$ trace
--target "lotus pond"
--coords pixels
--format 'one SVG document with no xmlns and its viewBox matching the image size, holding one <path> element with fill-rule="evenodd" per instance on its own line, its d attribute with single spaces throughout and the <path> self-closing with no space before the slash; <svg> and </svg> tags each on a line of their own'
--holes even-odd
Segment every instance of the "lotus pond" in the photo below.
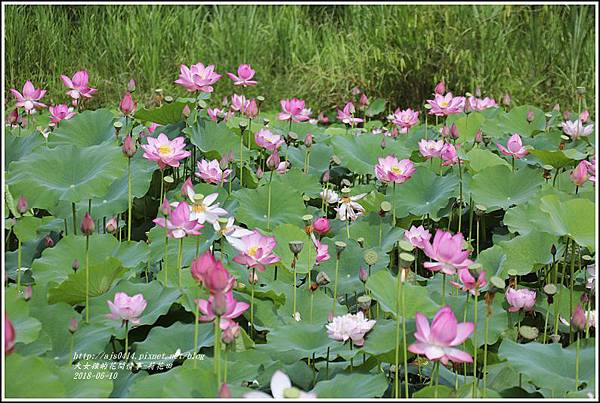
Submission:
<svg viewBox="0 0 600 403">
<path fill-rule="evenodd" d="M 534 105 L 514 105 L 507 95 L 499 102 L 480 93 L 458 95 L 440 81 L 418 110 L 391 105 L 356 88 L 335 111 L 321 111 L 297 98 L 281 100 L 281 111 L 261 111 L 262 97 L 244 97 L 247 88 L 261 85 L 250 65 L 241 65 L 235 73 L 216 72 L 213 65 L 181 65 L 176 95 L 156 91 L 152 104 L 137 105 L 134 81 L 124 84 L 121 103 L 90 111 L 85 102 L 95 95 L 94 80 L 85 70 L 61 77 L 66 93 L 51 95 L 63 103 L 48 105 L 46 91 L 30 81 L 11 91 L 4 136 L 5 184 L 4 378 L 6 397 L 128 398 L 450 398 L 595 397 L 595 275 L 595 124 L 585 102 L 585 88 L 577 88 L 578 111 L 542 110 Z M 230 80 L 232 96 L 222 100 L 210 97 L 217 80 Z"/>
</svg>

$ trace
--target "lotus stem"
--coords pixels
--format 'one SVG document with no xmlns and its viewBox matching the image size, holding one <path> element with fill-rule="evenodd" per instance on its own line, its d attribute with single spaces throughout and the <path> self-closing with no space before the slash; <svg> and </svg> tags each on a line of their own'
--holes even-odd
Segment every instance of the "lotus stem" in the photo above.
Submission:
<svg viewBox="0 0 600 403">
<path fill-rule="evenodd" d="M 547 304 L 547 308 L 545 320 L 544 331 L 542 343 L 545 344 L 547 339 L 547 331 L 549 315 L 550 305 L 548 301 Z"/>
<path fill-rule="evenodd" d="M 131 236 L 132 216 L 132 194 L 131 173 L 131 158 L 128 158 L 128 235 L 127 240 L 131 242 Z"/>
<path fill-rule="evenodd" d="M 337 297 L 337 290 L 339 271 L 339 253 L 336 259 L 335 272 L 334 287 L 333 300 L 333 304 L 332 311 L 334 316 L 335 316 Z"/>
<path fill-rule="evenodd" d="M 164 228 L 165 236 L 165 241 L 164 256 L 163 260 L 164 266 L 165 277 L 164 284 L 165 282 L 165 287 L 168 287 L 168 242 L 169 244 L 168 230 L 166 224 L 166 215 L 165 217 L 165 230 Z"/>
<path fill-rule="evenodd" d="M 251 294 L 250 315 L 250 329 L 249 329 L 251 339 L 253 336 L 253 319 L 254 295 L 255 289 L 254 285 L 255 273 L 255 268 L 252 268 L 251 281 Z"/>
<path fill-rule="evenodd" d="M 270 226 L 271 208 L 271 189 L 273 173 L 273 168 L 270 172 L 270 175 L 268 185 L 268 195 L 267 214 L 267 230 L 270 230 Z"/>
<path fill-rule="evenodd" d="M 86 323 L 89 323 L 89 313 L 90 309 L 89 300 L 89 237 L 90 236 L 86 235 L 85 257 L 85 261 L 86 283 L 86 292 L 85 305 L 86 319 Z"/>
<path fill-rule="evenodd" d="M 393 227 L 397 226 L 396 225 L 396 184 L 397 183 L 393 182 L 392 201 L 392 205 L 393 215 L 392 219 Z"/>
<path fill-rule="evenodd" d="M 311 324 L 313 320 L 313 305 L 314 295 L 314 291 L 311 291 L 310 298 L 310 313 L 309 318 Z"/>
<path fill-rule="evenodd" d="M 487 394 L 487 360 L 488 342 L 488 338 L 489 318 L 491 314 L 491 303 L 488 307 L 488 311 L 486 315 L 485 321 L 484 332 L 484 347 L 483 370 L 483 398 L 485 398 Z"/>
<path fill-rule="evenodd" d="M 472 197 L 470 194 L 469 205 L 469 236 L 468 238 L 470 243 L 472 240 L 472 236 L 473 216 L 473 211 L 474 213 Z"/>
<path fill-rule="evenodd" d="M 125 323 L 125 351 L 124 358 L 127 363 L 128 360 L 128 325 L 129 321 L 126 320 Z"/>
<path fill-rule="evenodd" d="M 476 289 L 474 297 L 474 326 L 473 335 L 474 353 L 473 376 L 474 380 L 473 381 L 473 397 L 477 397 L 477 380 L 478 382 L 477 373 L 477 355 L 478 351 L 477 334 L 478 309 L 478 292 Z"/>
<path fill-rule="evenodd" d="M 193 368 L 196 369 L 197 367 L 197 361 L 196 357 L 198 350 L 198 344 L 199 322 L 199 309 L 198 305 L 195 301 L 194 304 L 196 305 L 195 314 L 194 335 L 194 344 L 193 361 L 194 359 Z"/>
<path fill-rule="evenodd" d="M 243 133 L 244 135 L 243 130 L 240 137 L 240 162 L 239 166 L 240 174 L 239 180 L 240 178 L 240 187 L 243 187 L 243 137 L 244 139 Z"/>
<path fill-rule="evenodd" d="M 76 235 L 77 235 L 77 231 L 76 226 L 77 228 L 76 211 L 76 206 L 74 202 L 72 202 L 72 208 L 73 226 L 73 234 Z"/>
<path fill-rule="evenodd" d="M 18 237 L 18 242 L 17 263 L 17 293 L 18 295 L 21 291 L 21 272 L 22 252 L 22 243 L 20 239 Z"/>
<path fill-rule="evenodd" d="M 573 299 L 574 285 L 575 263 L 576 247 L 574 239 L 571 242 L 571 251 L 570 274 L 569 298 L 569 312 L 573 312 Z M 569 329 L 569 339 L 571 343 L 572 338 L 573 328 L 570 320 Z"/>
<path fill-rule="evenodd" d="M 220 322 L 220 316 L 216 316 L 215 321 L 215 325 L 214 348 L 214 363 L 215 373 L 217 377 L 217 385 L 221 385 L 220 359 L 220 352 L 221 348 L 220 343 L 221 339 Z"/>
<path fill-rule="evenodd" d="M 515 158 L 516 157 L 512 156 L 512 170 L 514 174 L 515 171 Z"/>
<path fill-rule="evenodd" d="M 406 326 L 406 307 L 405 294 L 403 290 L 403 283 L 404 282 L 400 281 L 401 306 L 402 312 L 402 326 L 403 348 L 403 359 L 404 371 L 405 393 L 405 398 L 409 397 L 408 371 L 407 356 L 407 349 Z"/>
<path fill-rule="evenodd" d="M 182 265 L 183 251 L 183 238 L 179 238 L 178 258 L 177 266 L 178 270 L 178 282 L 179 288 L 182 288 L 182 278 L 181 273 L 183 269 Z"/>
<path fill-rule="evenodd" d="M 223 383 L 225 384 L 227 383 L 228 367 L 228 362 L 227 358 L 228 354 L 228 346 L 229 345 L 225 344 L 224 353 L 224 362 L 223 379 Z"/>
<path fill-rule="evenodd" d="M 346 220 L 346 228 L 347 238 L 349 241 L 350 237 L 350 220 L 348 217 Z"/>
<path fill-rule="evenodd" d="M 443 274 L 442 279 L 442 306 L 446 305 L 445 304 L 446 296 L 446 273 L 441 273 Z"/>
<path fill-rule="evenodd" d="M 75 334 L 71 333 L 70 337 L 70 341 L 69 360 L 69 364 L 72 368 L 73 361 L 73 357 L 74 341 L 74 335 Z"/>
<path fill-rule="evenodd" d="M 580 352 L 580 339 L 579 332 L 577 333 L 576 348 L 576 362 L 575 383 L 575 391 L 577 391 L 578 390 L 579 382 Z"/>
</svg>

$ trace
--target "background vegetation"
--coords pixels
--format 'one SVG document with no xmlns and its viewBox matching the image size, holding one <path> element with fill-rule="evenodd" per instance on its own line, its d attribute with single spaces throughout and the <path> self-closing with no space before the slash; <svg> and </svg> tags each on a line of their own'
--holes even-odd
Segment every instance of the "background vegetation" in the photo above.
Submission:
<svg viewBox="0 0 600 403">
<path fill-rule="evenodd" d="M 56 102 L 65 100 L 60 74 L 72 75 L 78 69 L 89 69 L 92 83 L 99 88 L 94 103 L 117 103 L 131 77 L 138 83 L 138 97 L 150 98 L 154 89 L 160 87 L 167 93 L 183 95 L 184 91 L 174 86 L 179 64 L 206 63 L 216 64 L 219 72 L 233 71 L 239 63 L 251 63 L 261 84 L 252 93 L 265 95 L 270 106 L 275 106 L 280 98 L 295 96 L 305 98 L 314 110 L 331 107 L 346 100 L 355 84 L 365 89 L 369 95 L 386 97 L 396 105 L 418 107 L 431 93 L 435 82 L 443 78 L 455 94 L 481 87 L 483 94 L 500 98 L 506 91 L 520 103 L 531 103 L 548 107 L 559 101 L 562 108 L 575 105 L 575 86 L 586 86 L 588 105 L 594 101 L 594 6 L 491 6 L 473 5 L 447 6 L 331 6 L 170 6 L 166 5 L 127 6 L 6 6 L 6 88 L 21 87 L 27 78 L 49 90 L 48 98 Z M 215 87 L 219 97 L 231 93 L 232 87 L 227 77 Z"/>
</svg>

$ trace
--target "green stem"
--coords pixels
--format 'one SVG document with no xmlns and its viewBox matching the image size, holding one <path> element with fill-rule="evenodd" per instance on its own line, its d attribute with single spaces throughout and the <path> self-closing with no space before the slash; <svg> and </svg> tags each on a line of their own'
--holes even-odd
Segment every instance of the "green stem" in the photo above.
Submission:
<svg viewBox="0 0 600 403">
<path fill-rule="evenodd" d="M 547 339 L 547 332 L 549 315 L 550 305 L 547 301 L 547 309 L 546 313 L 544 329 L 543 339 L 542 343 L 545 344 Z"/>
<path fill-rule="evenodd" d="M 194 335 L 194 342 L 193 361 L 194 359 L 193 368 L 195 369 L 197 366 L 197 359 L 196 355 L 198 351 L 198 344 L 199 322 L 199 308 L 198 303 L 194 302 L 196 306 L 195 313 Z"/>
<path fill-rule="evenodd" d="M 472 240 L 472 236 L 473 216 L 473 203 L 471 195 L 470 194 L 469 207 L 469 238 L 468 238 L 470 243 Z"/>
<path fill-rule="evenodd" d="M 333 299 L 333 303 L 332 312 L 335 317 L 335 315 L 337 298 L 337 289 L 339 270 L 339 257 L 336 258 L 335 273 L 334 288 Z"/>
<path fill-rule="evenodd" d="M 314 291 L 311 291 L 310 296 L 310 314 L 309 319 L 311 324 L 313 320 L 313 305 L 314 295 Z"/>
<path fill-rule="evenodd" d="M 89 313 L 90 309 L 89 300 L 89 236 L 86 236 L 85 257 L 85 262 L 86 284 L 86 290 L 85 305 L 86 319 L 86 323 L 89 323 Z"/>
<path fill-rule="evenodd" d="M 76 206 L 74 202 L 72 202 L 72 208 L 73 226 L 73 234 L 76 235 L 77 235 L 77 227 L 76 210 Z"/>
<path fill-rule="evenodd" d="M 446 273 L 441 273 L 443 274 L 442 283 L 442 306 L 446 305 L 445 304 L 446 296 Z"/>
<path fill-rule="evenodd" d="M 397 276 L 396 299 L 396 316 L 395 351 L 395 367 L 394 382 L 395 398 L 400 398 L 399 387 L 399 362 L 400 340 L 400 302 L 401 284 L 402 286 L 401 277 L 401 272 L 399 271 Z"/>
<path fill-rule="evenodd" d="M 255 272 L 255 268 L 252 268 L 251 279 L 251 294 L 250 315 L 250 337 L 254 336 L 253 335 L 253 322 L 254 317 L 253 315 L 254 297 L 254 293 L 255 289 L 254 284 Z"/>
<path fill-rule="evenodd" d="M 346 228 L 347 238 L 349 241 L 350 237 L 350 229 L 349 231 L 350 224 L 350 220 L 347 216 L 346 223 Z"/>
<path fill-rule="evenodd" d="M 394 228 L 396 225 L 396 184 L 397 183 L 393 182 L 392 201 L 392 205 L 393 213 L 392 222 Z"/>
<path fill-rule="evenodd" d="M 220 356 L 220 352 L 221 348 L 220 344 L 221 334 L 220 336 L 221 331 L 220 326 L 220 316 L 216 316 L 215 320 L 214 353 L 214 361 L 215 373 L 217 377 L 217 385 L 221 386 Z"/>
<path fill-rule="evenodd" d="M 244 139 L 243 132 L 241 133 L 240 142 L 240 162 L 239 166 L 240 174 L 240 187 L 243 187 L 243 137 Z"/>
<path fill-rule="evenodd" d="M 478 309 L 478 293 L 476 289 L 474 300 L 474 326 L 473 335 L 474 353 L 473 376 L 474 380 L 473 381 L 473 397 L 476 397 L 477 391 L 477 380 L 478 382 L 477 373 L 477 355 L 478 351 L 477 334 Z"/>
<path fill-rule="evenodd" d="M 21 272 L 22 252 L 22 243 L 20 239 L 18 239 L 18 244 L 17 265 L 17 294 L 19 294 L 21 290 Z"/>
<path fill-rule="evenodd" d="M 124 358 L 127 363 L 128 357 L 127 358 L 128 353 L 128 323 L 129 323 L 126 319 L 125 324 L 125 353 Z"/>
<path fill-rule="evenodd" d="M 580 340 L 579 333 L 577 334 L 576 347 L 576 362 L 575 383 L 575 391 L 579 390 L 578 389 L 579 384 L 579 380 L 580 354 Z"/>
<path fill-rule="evenodd" d="M 164 256 L 163 260 L 165 276 L 164 284 L 165 282 L 165 287 L 168 287 L 168 245 L 169 241 L 168 232 L 166 224 L 167 219 L 165 215 L 165 241 Z"/>
<path fill-rule="evenodd" d="M 183 238 L 179 238 L 178 258 L 177 264 L 178 272 L 178 283 L 180 290 L 182 287 L 182 278 L 181 273 L 183 269 L 182 265 L 183 251 Z"/>
<path fill-rule="evenodd" d="M 435 366 L 436 374 L 436 378 L 434 394 L 434 398 L 437 398 L 438 396 L 439 377 L 439 370 L 440 362 L 438 361 L 436 361 Z"/>
<path fill-rule="evenodd" d="M 575 242 L 576 241 L 572 240 L 571 245 L 571 254 L 570 275 L 569 298 L 569 312 L 573 312 L 573 299 L 574 285 L 575 263 L 576 247 Z M 570 320 L 569 322 L 569 337 L 570 343 L 572 340 L 573 327 Z"/>
<path fill-rule="evenodd" d="M 297 267 L 296 269 L 297 261 L 297 255 L 295 255 L 293 259 L 293 266 L 292 264 L 294 274 L 293 287 L 293 311 L 292 313 L 294 318 L 296 317 L 297 307 Z"/>
<path fill-rule="evenodd" d="M 74 340 L 74 336 L 72 332 L 70 338 L 70 343 L 69 360 L 69 364 L 72 368 L 73 360 L 73 356 Z"/>
<path fill-rule="evenodd" d="M 483 370 L 483 398 L 485 398 L 487 394 L 487 361 L 488 341 L 488 337 L 489 319 L 490 315 L 488 311 L 488 314 L 486 315 L 484 331 L 484 347 Z"/>
<path fill-rule="evenodd" d="M 402 311 L 402 326 L 403 348 L 403 359 L 404 371 L 405 393 L 405 398 L 409 397 L 408 393 L 409 393 L 408 373 L 407 354 L 407 349 L 406 326 L 406 309 L 405 294 L 403 291 L 403 284 L 400 280 L 400 287 Z"/>
<path fill-rule="evenodd" d="M 132 216 L 132 193 L 131 172 L 131 158 L 128 158 L 128 236 L 127 240 L 131 242 L 131 236 Z"/>
<path fill-rule="evenodd" d="M 268 195 L 267 214 L 267 230 L 270 230 L 270 226 L 271 208 L 271 188 L 273 173 L 274 169 L 271 169 L 270 174 L 268 186 Z"/>
</svg>

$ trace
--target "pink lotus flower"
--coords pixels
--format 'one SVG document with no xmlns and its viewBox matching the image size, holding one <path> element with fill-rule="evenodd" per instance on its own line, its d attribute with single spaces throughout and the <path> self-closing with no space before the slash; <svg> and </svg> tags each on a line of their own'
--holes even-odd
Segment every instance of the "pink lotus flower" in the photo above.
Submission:
<svg viewBox="0 0 600 403">
<path fill-rule="evenodd" d="M 376 323 L 376 320 L 367 320 L 364 316 L 364 312 L 360 311 L 356 314 L 349 313 L 341 316 L 335 316 L 331 322 L 326 325 L 328 336 L 332 339 L 345 342 L 350 339 L 355 346 L 363 346 L 365 334 L 371 330 Z"/>
<path fill-rule="evenodd" d="M 164 228 L 166 224 L 168 237 L 179 239 L 184 237 L 187 235 L 199 235 L 201 234 L 199 230 L 203 228 L 203 225 L 199 224 L 198 221 L 190 218 L 190 206 L 185 202 L 180 202 L 175 210 L 171 211 L 166 219 L 162 217 L 154 219 L 153 222 Z"/>
<path fill-rule="evenodd" d="M 588 110 L 583 110 L 585 111 L 581 113 L 579 119 L 580 119 L 582 123 L 586 123 L 589 118 L 590 115 Z"/>
<path fill-rule="evenodd" d="M 18 126 L 24 127 L 24 123 L 26 123 L 26 119 L 19 114 L 18 108 L 14 108 L 8 115 L 7 118 L 7 126 L 14 127 L 12 128 L 20 127 Z"/>
<path fill-rule="evenodd" d="M 233 261 L 251 268 L 255 268 L 260 271 L 264 271 L 266 266 L 280 261 L 280 258 L 272 252 L 276 245 L 276 241 L 274 237 L 268 237 L 261 234 L 257 229 L 251 234 L 238 239 L 233 238 L 229 240 L 231 244 L 240 254 L 233 258 Z"/>
<path fill-rule="evenodd" d="M 410 108 L 401 111 L 399 107 L 395 112 L 387 117 L 388 120 L 395 125 L 400 128 L 400 133 L 404 134 L 407 133 L 410 128 L 415 125 L 419 122 L 419 112 L 414 111 Z"/>
<path fill-rule="evenodd" d="M 328 124 L 329 122 L 329 118 L 322 112 L 320 112 L 318 116 L 318 121 L 323 124 Z"/>
<path fill-rule="evenodd" d="M 130 322 L 133 324 L 140 324 L 139 318 L 140 316 L 147 306 L 147 302 L 144 298 L 143 294 L 137 294 L 130 298 L 125 292 L 117 292 L 114 297 L 114 301 L 107 301 L 107 303 L 111 312 L 106 316 L 109 318 L 115 320 L 121 320 L 125 322 Z"/>
<path fill-rule="evenodd" d="M 149 135 L 153 135 L 155 131 L 160 125 L 156 123 L 152 122 L 148 128 L 146 129 Z"/>
<path fill-rule="evenodd" d="M 131 115 L 137 108 L 137 102 L 134 102 L 130 92 L 126 92 L 123 97 L 121 101 L 120 100 L 119 108 L 124 115 Z"/>
<path fill-rule="evenodd" d="M 185 151 L 185 141 L 184 137 L 178 137 L 171 141 L 169 139 L 164 133 L 160 133 L 157 138 L 147 137 L 148 144 L 142 145 L 141 146 L 144 150 L 143 157 L 150 160 L 156 161 L 161 170 L 168 166 L 177 168 L 180 164 L 179 161 L 191 155 L 190 151 Z"/>
<path fill-rule="evenodd" d="M 198 172 L 194 175 L 209 183 L 217 184 L 225 182 L 228 177 L 232 171 L 231 169 L 222 170 L 219 163 L 216 159 L 209 161 L 203 159 L 197 163 Z"/>
<path fill-rule="evenodd" d="M 253 86 L 257 84 L 257 81 L 251 81 L 255 74 L 255 70 L 253 70 L 249 64 L 241 64 L 237 70 L 237 76 L 232 73 L 227 73 L 230 79 L 234 81 L 234 85 L 241 85 L 245 87 L 248 86 Z"/>
<path fill-rule="evenodd" d="M 231 102 L 231 109 L 235 111 L 238 111 L 243 114 L 244 113 L 247 106 L 248 106 L 249 100 L 246 99 L 244 95 L 233 94 Z"/>
<path fill-rule="evenodd" d="M 268 129 L 264 128 L 255 133 L 255 141 L 257 145 L 267 150 L 273 151 L 278 149 L 284 142 L 282 136 L 275 134 Z"/>
<path fill-rule="evenodd" d="M 485 277 L 485 272 L 481 271 L 476 280 L 467 268 L 458 270 L 461 283 L 450 281 L 452 285 L 458 288 L 468 292 L 473 295 L 479 294 L 479 289 L 487 284 Z"/>
<path fill-rule="evenodd" d="M 222 76 L 214 72 L 216 66 L 212 65 L 207 65 L 206 67 L 201 63 L 193 65 L 189 68 L 183 64 L 181 65 L 179 78 L 174 82 L 184 87 L 187 91 L 191 92 L 202 91 L 200 92 L 210 93 L 214 91 L 212 85 L 218 81 Z"/>
<path fill-rule="evenodd" d="M 590 124 L 584 127 L 583 122 L 579 119 L 573 121 L 566 121 L 561 124 L 564 133 L 570 136 L 574 141 L 580 137 L 584 136 L 588 136 L 593 133 L 594 125 Z"/>
<path fill-rule="evenodd" d="M 494 99 L 486 97 L 483 99 L 477 98 L 472 96 L 467 99 L 467 102 L 471 110 L 476 111 L 481 111 L 488 108 L 497 107 L 496 101 Z"/>
<path fill-rule="evenodd" d="M 255 99 L 253 97 L 247 104 L 245 110 L 244 115 L 250 119 L 255 119 L 258 115 L 258 106 Z"/>
<path fill-rule="evenodd" d="M 584 330 L 586 327 L 587 322 L 587 318 L 585 313 L 582 308 L 581 304 L 578 304 L 575 310 L 572 315 L 571 320 L 571 324 L 574 329 L 579 330 Z"/>
<path fill-rule="evenodd" d="M 577 186 L 582 186 L 588 179 L 588 165 L 590 164 L 588 161 L 582 160 L 571 173 L 570 176 L 571 181 Z"/>
<path fill-rule="evenodd" d="M 446 89 L 445 84 L 445 83 L 443 80 L 439 82 L 438 83 L 435 87 L 434 92 L 436 94 L 442 95 L 444 94 Z"/>
<path fill-rule="evenodd" d="M 443 161 L 442 165 L 445 166 L 453 165 L 459 162 L 459 158 L 457 152 L 457 148 L 453 144 L 449 143 L 445 143 L 440 153 L 440 156 Z"/>
<path fill-rule="evenodd" d="M 417 330 L 415 334 L 416 342 L 412 344 L 408 347 L 408 351 L 417 354 L 424 354 L 429 360 L 436 361 L 441 361 L 443 365 L 447 365 L 450 360 L 456 363 L 471 363 L 473 360 L 470 354 L 460 350 L 454 347 L 461 344 L 470 336 L 474 329 L 474 324 L 470 322 L 458 323 L 457 319 L 449 306 L 445 306 L 437 312 L 430 326 L 427 318 L 420 312 L 416 312 L 416 324 Z"/>
<path fill-rule="evenodd" d="M 363 119 L 354 117 L 355 108 L 352 102 L 348 102 L 342 110 L 337 109 L 337 119 L 341 121 L 346 124 L 353 126 L 357 123 L 363 122 Z"/>
<path fill-rule="evenodd" d="M 38 101 L 46 94 L 46 90 L 36 89 L 31 82 L 32 81 L 27 80 L 23 87 L 22 94 L 14 88 L 10 90 L 13 95 L 16 99 L 16 104 L 17 108 L 24 107 L 27 113 L 32 113 L 34 109 L 39 109 L 46 108 L 46 105 Z"/>
<path fill-rule="evenodd" d="M 16 340 L 16 333 L 13 325 L 9 318 L 7 313 L 5 313 L 4 324 L 5 348 L 5 357 L 12 353 Z"/>
<path fill-rule="evenodd" d="M 204 279 L 204 275 L 216 269 L 217 261 L 212 253 L 209 250 L 204 253 L 198 257 L 193 260 L 191 264 L 191 273 L 193 278 L 200 283 L 203 283 Z"/>
<path fill-rule="evenodd" d="M 590 181 L 595 183 L 596 179 L 595 177 L 596 171 L 596 165 L 595 156 L 593 156 L 589 162 L 587 162 L 586 166 L 588 171 L 589 179 Z"/>
<path fill-rule="evenodd" d="M 221 261 L 215 261 L 213 256 L 209 267 L 204 268 L 204 273 L 198 273 L 204 286 L 212 295 L 229 293 L 232 290 L 236 282 L 235 277 L 231 276 L 229 272 L 224 267 Z M 206 257 L 203 263 L 207 263 Z"/>
<path fill-rule="evenodd" d="M 321 262 L 326 261 L 330 259 L 330 254 L 329 256 L 328 249 L 329 245 L 322 243 L 315 237 L 314 233 L 311 233 L 310 236 L 313 244 L 316 249 L 316 265 L 319 265 Z"/>
<path fill-rule="evenodd" d="M 360 95 L 359 102 L 360 106 L 363 108 L 369 105 L 369 100 L 365 93 L 363 93 Z"/>
<path fill-rule="evenodd" d="M 423 266 L 432 271 L 441 271 L 446 274 L 453 275 L 456 271 L 470 266 L 473 262 L 468 258 L 469 254 L 469 250 L 463 250 L 464 239 L 462 233 L 457 233 L 454 236 L 450 233 L 437 228 L 432 245 L 428 242 L 424 243 L 423 251 L 431 259 L 435 262 L 424 262 Z"/>
<path fill-rule="evenodd" d="M 225 121 L 229 119 L 234 115 L 234 111 L 227 111 L 217 108 L 207 108 L 207 113 L 209 117 L 212 121 L 217 121 L 221 119 Z"/>
<path fill-rule="evenodd" d="M 404 232 L 404 238 L 414 246 L 422 250 L 427 242 L 428 244 L 431 237 L 431 233 L 426 229 L 422 225 L 416 228 L 413 224 L 410 229 Z"/>
<path fill-rule="evenodd" d="M 252 234 L 253 232 L 247 229 L 234 224 L 235 220 L 234 217 L 230 216 L 226 223 L 218 223 L 213 225 L 214 230 L 224 236 L 229 243 L 235 242 L 234 239 L 239 239 Z"/>
<path fill-rule="evenodd" d="M 61 120 L 67 120 L 75 116 L 75 112 L 73 112 L 73 108 L 69 108 L 66 104 L 60 104 L 58 105 L 49 107 L 50 119 L 51 122 L 50 125 L 54 125 L 58 124 Z"/>
<path fill-rule="evenodd" d="M 532 311 L 536 301 L 536 291 L 523 288 L 517 290 L 513 288 L 508 288 L 505 295 L 510 307 L 508 308 L 508 312 L 517 312 L 522 309 L 524 311 Z"/>
<path fill-rule="evenodd" d="M 446 116 L 452 114 L 460 113 L 464 110 L 465 98 L 463 97 L 454 97 L 450 91 L 444 96 L 436 93 L 434 99 L 426 101 L 431 107 L 429 114 L 440 116 Z"/>
<path fill-rule="evenodd" d="M 528 151 L 523 147 L 521 138 L 519 134 L 515 133 L 509 139 L 507 143 L 507 148 L 498 143 L 497 146 L 501 153 L 506 156 L 511 156 L 517 159 L 522 158 L 528 154 Z"/>
<path fill-rule="evenodd" d="M 325 217 L 321 217 L 314 221 L 313 226 L 314 231 L 318 233 L 319 235 L 323 235 L 329 232 L 330 228 L 330 224 L 328 219 Z"/>
<path fill-rule="evenodd" d="M 290 162 L 288 161 L 283 161 L 281 162 L 280 162 L 275 171 L 280 175 L 284 175 L 289 169 L 290 165 Z"/>
<path fill-rule="evenodd" d="M 309 120 L 310 110 L 305 108 L 305 100 L 294 98 L 290 100 L 281 100 L 280 103 L 282 110 L 278 115 L 278 120 L 291 120 L 294 122 L 300 122 L 304 121 Z"/>
<path fill-rule="evenodd" d="M 378 163 L 374 169 L 377 179 L 384 183 L 403 183 L 411 177 L 416 170 L 413 163 L 408 159 L 398 160 L 395 156 L 391 155 L 384 158 L 378 158 Z"/>
<path fill-rule="evenodd" d="M 276 150 L 267 158 L 266 163 L 266 167 L 270 169 L 271 170 L 273 170 L 278 168 L 280 163 L 281 163 L 278 151 Z"/>
<path fill-rule="evenodd" d="M 434 141 L 436 140 L 431 140 L 421 139 L 418 144 L 421 155 L 426 158 L 441 157 L 441 153 L 444 147 L 445 142 L 442 140 Z"/>
<path fill-rule="evenodd" d="M 199 318 L 200 321 L 205 322 L 213 321 L 216 317 L 215 308 L 215 300 L 224 295 L 224 304 L 225 312 L 220 317 L 220 328 L 223 330 L 231 326 L 232 326 L 233 320 L 241 315 L 249 308 L 249 304 L 235 300 L 232 290 L 223 294 L 211 295 L 208 300 L 200 299 L 195 300 L 199 310 L 202 314 Z"/>
<path fill-rule="evenodd" d="M 91 98 L 93 94 L 97 91 L 97 89 L 88 87 L 88 83 L 89 79 L 88 73 L 85 69 L 77 72 L 73 75 L 72 79 L 65 75 L 61 75 L 61 78 L 65 86 L 70 89 L 66 94 L 70 96 L 73 100 L 77 100 L 82 97 L 87 98 Z"/>
<path fill-rule="evenodd" d="M 116 218 L 114 217 L 112 217 L 108 220 L 107 220 L 105 228 L 106 232 L 113 234 L 118 228 L 118 223 Z"/>
</svg>

